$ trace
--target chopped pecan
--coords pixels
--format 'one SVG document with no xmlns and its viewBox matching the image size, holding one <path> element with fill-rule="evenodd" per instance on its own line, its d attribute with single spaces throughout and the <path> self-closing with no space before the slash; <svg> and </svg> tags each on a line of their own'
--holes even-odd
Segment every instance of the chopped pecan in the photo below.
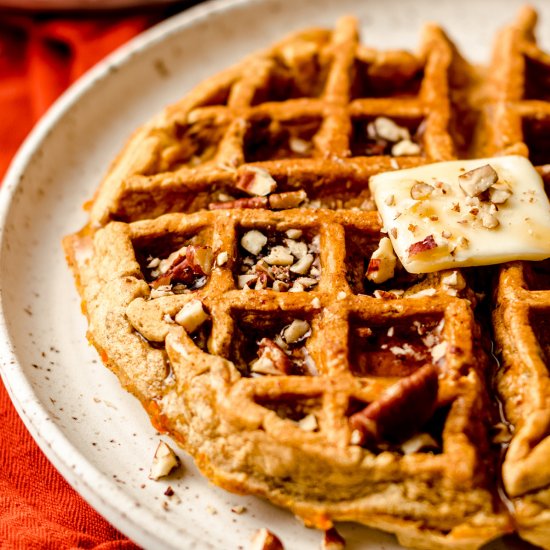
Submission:
<svg viewBox="0 0 550 550">
<path fill-rule="evenodd" d="M 281 375 L 286 375 L 290 373 L 292 369 L 292 363 L 290 359 L 279 345 L 269 338 L 264 338 L 259 342 L 258 353 L 259 360 L 252 365 L 252 371 L 262 374 Z"/>
<path fill-rule="evenodd" d="M 252 540 L 250 550 L 284 550 L 283 544 L 278 537 L 266 528 L 262 528 L 256 532 Z"/>
<path fill-rule="evenodd" d="M 241 246 L 250 253 L 255 255 L 259 254 L 262 249 L 268 241 L 267 237 L 259 231 L 253 229 L 245 233 L 241 239 Z"/>
<path fill-rule="evenodd" d="M 411 188 L 410 193 L 411 197 L 415 200 L 422 200 L 427 198 L 434 192 L 434 187 L 424 182 L 416 181 Z"/>
<path fill-rule="evenodd" d="M 397 258 L 396 259 L 390 239 L 384 236 L 380 241 L 378 247 L 371 256 L 365 276 L 368 279 L 378 284 L 386 281 L 394 276 Z"/>
<path fill-rule="evenodd" d="M 155 452 L 149 475 L 149 478 L 153 480 L 157 480 L 168 475 L 176 468 L 180 465 L 179 457 L 175 454 L 171 447 L 163 441 L 160 441 Z"/>
<path fill-rule="evenodd" d="M 498 174 L 490 164 L 486 164 L 458 176 L 459 184 L 462 189 L 468 196 L 473 197 L 477 196 L 484 192 L 498 181 Z"/>
<path fill-rule="evenodd" d="M 492 214 L 488 213 L 483 213 L 481 220 L 482 222 L 482 226 L 489 229 L 492 229 L 496 228 L 499 224 L 497 217 Z"/>
<path fill-rule="evenodd" d="M 235 187 L 251 195 L 264 197 L 276 190 L 277 183 L 267 171 L 261 168 L 248 166 L 241 171 L 235 184 Z"/>
<path fill-rule="evenodd" d="M 226 209 L 264 209 L 268 207 L 268 201 L 267 197 L 249 197 L 229 201 L 209 203 L 208 207 L 209 210 Z"/>
<path fill-rule="evenodd" d="M 201 277 L 209 274 L 212 267 L 212 248 L 205 246 L 191 245 L 186 247 L 185 251 L 185 255 L 179 254 L 172 262 L 166 272 L 160 275 L 150 283 L 153 289 L 177 283 L 182 283 L 188 285 L 192 284 L 197 277 Z"/>
<path fill-rule="evenodd" d="M 489 190 L 490 201 L 495 204 L 504 204 L 512 194 L 512 192 L 505 184 L 493 184 Z"/>
<path fill-rule="evenodd" d="M 420 146 L 416 143 L 408 139 L 404 139 L 394 144 L 392 148 L 391 153 L 394 157 L 401 156 L 413 156 L 420 155 L 422 150 Z"/>
<path fill-rule="evenodd" d="M 368 137 L 372 139 L 380 139 L 395 143 L 396 142 L 404 140 L 410 140 L 410 133 L 408 128 L 400 126 L 391 119 L 382 116 L 378 117 L 368 124 L 367 129 Z"/>
<path fill-rule="evenodd" d="M 311 149 L 311 143 L 307 141 L 297 137 L 292 136 L 289 140 L 289 146 L 292 152 L 302 155 L 306 155 L 310 153 Z"/>
<path fill-rule="evenodd" d="M 298 421 L 298 427 L 302 430 L 306 432 L 313 432 L 318 430 L 319 425 L 316 416 L 313 414 L 309 414 L 304 417 Z"/>
<path fill-rule="evenodd" d="M 194 274 L 200 276 L 207 275 L 211 272 L 213 259 L 212 249 L 207 246 L 195 246 L 191 245 L 187 247 L 186 254 L 186 259 L 189 265 L 193 270 Z"/>
<path fill-rule="evenodd" d="M 192 333 L 200 327 L 203 323 L 209 319 L 209 315 L 204 309 L 202 302 L 196 299 L 185 304 L 175 317 L 175 322 L 184 327 L 184 328 L 188 333 Z"/>
<path fill-rule="evenodd" d="M 194 269 L 189 264 L 185 256 L 179 255 L 174 261 L 168 270 L 151 282 L 151 287 L 154 289 L 170 285 L 177 282 L 185 284 L 191 284 L 195 278 Z"/>
<path fill-rule="evenodd" d="M 405 455 L 416 453 L 422 450 L 439 450 L 440 448 L 439 444 L 435 441 L 431 435 L 427 433 L 421 433 L 413 436 L 401 444 L 400 447 L 402 451 Z"/>
<path fill-rule="evenodd" d="M 285 327 L 282 332 L 282 337 L 286 343 L 291 344 L 298 342 L 307 336 L 311 329 L 309 323 L 306 321 L 298 319 L 294 319 L 291 324 Z"/>
<path fill-rule="evenodd" d="M 433 236 L 434 235 L 429 235 L 421 241 L 415 242 L 409 247 L 407 251 L 409 257 L 413 256 L 419 253 L 427 251 L 435 248 L 438 246 Z"/>
<path fill-rule="evenodd" d="M 282 266 L 291 265 L 294 263 L 294 258 L 287 247 L 281 245 L 277 245 L 272 247 L 268 255 L 264 259 L 268 264 L 273 265 L 278 265 Z"/>
<path fill-rule="evenodd" d="M 298 191 L 294 191 L 275 194 L 269 196 L 268 200 L 270 208 L 282 210 L 294 208 L 298 207 L 301 203 L 307 199 L 307 195 L 305 191 L 300 190 Z"/>
<path fill-rule="evenodd" d="M 344 550 L 345 546 L 345 540 L 338 532 L 334 527 L 333 527 L 324 532 L 324 534 L 321 546 L 322 550 Z"/>
<path fill-rule="evenodd" d="M 297 274 L 305 275 L 309 271 L 314 259 L 313 255 L 307 254 L 304 256 L 290 267 L 290 271 Z"/>
<path fill-rule="evenodd" d="M 351 429 L 359 431 L 362 437 L 361 443 L 371 440 L 378 441 L 385 439 L 394 440 L 403 440 L 409 437 L 425 423 L 434 412 L 437 400 L 438 386 L 438 370 L 434 365 L 428 364 L 418 370 L 411 375 L 402 379 L 392 386 L 381 395 L 379 399 L 371 403 L 364 409 L 352 415 L 349 420 Z"/>
</svg>

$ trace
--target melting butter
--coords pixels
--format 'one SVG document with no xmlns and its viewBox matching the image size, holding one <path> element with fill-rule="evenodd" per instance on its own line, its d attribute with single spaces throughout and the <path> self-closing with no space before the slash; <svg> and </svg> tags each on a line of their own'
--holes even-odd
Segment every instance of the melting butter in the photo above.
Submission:
<svg viewBox="0 0 550 550">
<path fill-rule="evenodd" d="M 450 268 L 489 265 L 515 260 L 542 260 L 550 257 L 550 203 L 545 193 L 542 179 L 528 159 L 518 156 L 508 156 L 482 159 L 441 162 L 415 168 L 383 173 L 370 178 L 370 188 L 396 254 L 407 271 L 414 273 L 426 273 Z M 505 184 L 512 193 L 503 204 L 492 204 L 488 191 L 472 198 L 459 185 L 459 176 L 488 164 L 498 173 L 498 184 Z M 422 183 L 432 187 L 432 192 Z"/>
</svg>

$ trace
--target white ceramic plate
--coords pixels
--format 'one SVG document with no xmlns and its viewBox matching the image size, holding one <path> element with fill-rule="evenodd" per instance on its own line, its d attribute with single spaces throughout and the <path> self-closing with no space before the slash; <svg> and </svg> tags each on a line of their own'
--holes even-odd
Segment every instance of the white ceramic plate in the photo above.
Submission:
<svg viewBox="0 0 550 550">
<path fill-rule="evenodd" d="M 149 548 L 243 548 L 255 530 L 265 525 L 280 535 L 288 549 L 318 548 L 321 534 L 304 528 L 289 514 L 253 497 L 237 497 L 211 486 L 197 472 L 191 460 L 180 452 L 186 470 L 178 477 L 157 483 L 146 479 L 158 437 L 137 401 L 120 389 L 118 382 L 100 363 L 85 339 L 86 325 L 60 243 L 62 236 L 84 225 L 85 217 L 80 205 L 92 195 L 108 165 L 134 129 L 167 104 L 176 100 L 199 81 L 292 31 L 310 25 L 333 25 L 339 14 L 354 13 L 361 19 L 364 41 L 379 47 L 415 47 L 422 23 L 427 19 L 441 22 L 471 59 L 487 60 L 490 42 L 497 27 L 512 19 L 523 0 L 460 1 L 354 0 L 224 0 L 195 7 L 147 32 L 107 59 L 67 92 L 37 126 L 17 156 L 3 185 L 0 202 L 0 279 L 3 317 L 0 322 L 0 351 L 3 379 L 21 417 L 44 452 L 76 490 L 112 523 L 138 543 Z M 349 548 L 398 548 L 394 538 L 353 524 L 341 526 Z M 550 4 L 540 0 L 540 10 L 550 22 Z M 248 511 L 238 516 L 230 511 L 234 505 L 245 505 Z M 180 499 L 162 495 L 169 484 Z M 499 541 L 493 548 L 511 547 Z M 549 46 L 549 33 L 542 40 Z"/>
</svg>

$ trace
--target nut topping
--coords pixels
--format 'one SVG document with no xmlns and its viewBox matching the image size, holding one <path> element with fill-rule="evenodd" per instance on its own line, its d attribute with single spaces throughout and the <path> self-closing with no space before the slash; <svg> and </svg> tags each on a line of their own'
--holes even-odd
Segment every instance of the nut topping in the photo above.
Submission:
<svg viewBox="0 0 550 550">
<path fill-rule="evenodd" d="M 386 117 L 378 117 L 368 124 L 367 131 L 369 138 L 374 139 L 380 138 L 395 143 L 404 140 L 410 140 L 410 135 L 409 130 L 405 127 L 401 127 L 392 120 Z"/>
<path fill-rule="evenodd" d="M 157 289 L 175 284 L 180 284 L 190 287 L 197 284 L 200 278 L 206 276 L 211 272 L 213 260 L 212 248 L 206 246 L 192 245 L 188 245 L 183 247 L 157 263 L 157 259 L 153 259 L 147 264 L 157 266 L 151 272 L 151 276 L 156 278 L 149 284 L 153 289 Z"/>
<path fill-rule="evenodd" d="M 297 241 L 293 239 L 284 239 L 285 244 L 290 251 L 290 253 L 298 259 L 303 258 L 308 252 L 308 248 L 307 244 L 303 241 Z"/>
<path fill-rule="evenodd" d="M 286 375 L 290 373 L 292 369 L 292 364 L 290 359 L 285 353 L 281 347 L 272 340 L 264 337 L 259 344 L 258 353 L 259 359 L 251 364 L 251 371 L 255 373 L 267 375 Z"/>
<path fill-rule="evenodd" d="M 289 249 L 286 247 L 278 245 L 273 247 L 268 255 L 263 259 L 270 265 L 291 266 L 294 262 L 294 258 Z"/>
<path fill-rule="evenodd" d="M 413 436 L 409 439 L 401 444 L 400 447 L 402 451 L 405 455 L 416 453 L 422 450 L 439 450 L 440 447 L 433 437 L 427 433 L 421 433 Z"/>
<path fill-rule="evenodd" d="M 384 392 L 379 399 L 371 403 L 364 409 L 352 415 L 349 420 L 351 429 L 360 431 L 362 438 L 362 444 L 371 439 L 377 440 L 389 438 L 403 439 L 410 436 L 431 417 L 436 405 L 438 389 L 438 370 L 434 365 L 430 364 L 421 368 L 409 376 L 400 380 Z"/>
<path fill-rule="evenodd" d="M 277 186 L 276 182 L 267 171 L 261 168 L 249 166 L 242 170 L 234 186 L 252 196 L 259 196 L 264 197 L 274 192 Z"/>
<path fill-rule="evenodd" d="M 382 283 L 393 277 L 395 270 L 397 260 L 390 240 L 388 237 L 383 237 L 380 241 L 378 247 L 371 256 L 366 273 L 366 278 L 378 284 Z"/>
<path fill-rule="evenodd" d="M 257 255 L 265 245 L 268 239 L 264 234 L 259 231 L 255 230 L 251 230 L 246 232 L 241 239 L 241 246 L 246 250 L 252 254 Z"/>
<path fill-rule="evenodd" d="M 447 351 L 447 344 L 444 340 L 431 348 L 430 352 L 434 363 L 438 363 L 441 360 L 445 358 Z"/>
<path fill-rule="evenodd" d="M 275 280 L 273 283 L 272 287 L 274 291 L 279 292 L 285 292 L 289 290 L 290 286 L 288 283 L 279 280 Z"/>
<path fill-rule="evenodd" d="M 499 224 L 499 222 L 497 218 L 492 214 L 488 213 L 483 213 L 481 217 L 481 220 L 483 227 L 490 229 L 496 228 Z"/>
<path fill-rule="evenodd" d="M 250 550 L 284 550 L 283 544 L 278 537 L 266 528 L 262 528 L 256 532 L 253 538 L 251 543 Z"/>
<path fill-rule="evenodd" d="M 200 327 L 205 321 L 209 319 L 209 315 L 206 313 L 200 300 L 195 299 L 185 304 L 175 317 L 175 322 L 182 326 L 188 333 L 192 333 Z"/>
<path fill-rule="evenodd" d="M 302 237 L 303 231 L 298 229 L 290 229 L 286 231 L 287 238 L 295 240 L 298 239 Z"/>
<path fill-rule="evenodd" d="M 289 268 L 291 272 L 303 275 L 309 271 L 312 264 L 314 260 L 313 254 L 307 254 L 304 256 L 293 265 Z M 312 280 L 315 282 L 312 284 L 316 284 L 317 280 Z"/>
<path fill-rule="evenodd" d="M 303 202 L 307 200 L 307 196 L 306 191 L 301 190 L 297 191 L 287 192 L 271 195 L 268 199 L 270 207 L 277 210 L 283 210 L 287 209 L 296 208 Z"/>
<path fill-rule="evenodd" d="M 212 248 L 204 246 L 188 246 L 186 252 L 186 259 L 189 265 L 193 270 L 195 275 L 206 275 L 210 274 L 212 268 L 213 258 Z"/>
<path fill-rule="evenodd" d="M 229 257 L 227 252 L 223 251 L 218 254 L 216 259 L 216 263 L 218 266 L 222 266 L 226 264 L 228 261 Z"/>
<path fill-rule="evenodd" d="M 409 258 L 410 257 L 420 253 L 436 248 L 438 246 L 434 239 L 433 235 L 430 235 L 421 241 L 414 243 L 407 250 Z"/>
<path fill-rule="evenodd" d="M 309 154 L 311 150 L 311 143 L 295 136 L 291 136 L 289 140 L 289 146 L 291 151 L 301 155 L 305 155 Z"/>
<path fill-rule="evenodd" d="M 396 157 L 401 156 L 413 156 L 420 155 L 421 151 L 421 147 L 416 143 L 408 139 L 403 139 L 392 146 L 391 152 L 392 156 Z"/>
<path fill-rule="evenodd" d="M 512 192 L 506 185 L 497 183 L 492 185 L 489 191 L 489 195 L 490 201 L 494 204 L 504 204 L 512 194 Z"/>
<path fill-rule="evenodd" d="M 304 417 L 298 421 L 298 425 L 301 430 L 308 432 L 315 432 L 318 428 L 318 422 L 316 416 L 313 414 L 309 414 Z"/>
<path fill-rule="evenodd" d="M 434 192 L 434 187 L 424 182 L 418 181 L 411 187 L 410 193 L 411 197 L 415 200 L 422 200 L 427 198 Z"/>
<path fill-rule="evenodd" d="M 306 337 L 310 331 L 310 326 L 308 322 L 303 320 L 294 319 L 291 324 L 284 328 L 282 332 L 282 336 L 284 340 L 287 344 L 292 344 L 300 341 Z"/>
<path fill-rule="evenodd" d="M 345 540 L 338 532 L 334 527 L 333 527 L 328 530 L 324 532 L 324 534 L 321 546 L 322 550 L 345 550 Z"/>
<path fill-rule="evenodd" d="M 468 196 L 475 197 L 486 191 L 494 184 L 498 181 L 498 174 L 489 163 L 486 165 L 476 168 L 458 176 L 459 185 Z"/>
<path fill-rule="evenodd" d="M 170 446 L 163 441 L 160 441 L 155 452 L 149 475 L 149 478 L 153 480 L 157 480 L 168 475 L 181 464 L 179 459 Z"/>
</svg>

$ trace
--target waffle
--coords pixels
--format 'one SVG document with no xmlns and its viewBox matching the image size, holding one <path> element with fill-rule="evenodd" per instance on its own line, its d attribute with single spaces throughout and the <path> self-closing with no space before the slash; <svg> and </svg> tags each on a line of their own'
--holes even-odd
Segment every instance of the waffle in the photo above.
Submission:
<svg viewBox="0 0 550 550">
<path fill-rule="evenodd" d="M 231 491 L 260 495 L 292 511 L 309 526 L 327 530 L 336 521 L 354 521 L 395 533 L 402 545 L 421 548 L 475 548 L 513 529 L 509 516 L 497 497 L 498 447 L 490 443 L 496 414 L 488 389 L 490 347 L 479 310 L 479 286 L 486 274 L 470 270 L 413 276 L 396 267 L 395 276 L 385 283 L 371 272 L 371 259 L 385 237 L 368 186 L 369 177 L 380 172 L 464 156 L 478 117 L 468 115 L 479 78 L 438 26 L 425 27 L 418 54 L 377 50 L 360 45 L 354 20 L 344 17 L 333 31 L 315 30 L 298 33 L 209 80 L 136 132 L 103 181 L 90 206 L 90 224 L 63 242 L 89 322 L 88 337 L 124 386 L 141 400 L 156 427 L 176 438 L 210 480 Z M 490 109 L 481 117 L 486 125 L 491 119 Z"/>
<path fill-rule="evenodd" d="M 494 320 L 497 346 L 501 349 L 502 365 L 496 376 L 496 387 L 500 395 L 505 413 L 513 431 L 502 469 L 504 486 L 511 499 L 519 532 L 526 539 L 545 548 L 550 548 L 550 467 L 548 460 L 550 453 L 550 379 L 548 369 L 550 362 L 550 261 L 540 262 L 518 262 L 505 265 L 501 268 L 497 284 Z M 502 31 L 497 40 L 493 62 L 492 102 L 487 107 L 489 124 L 494 128 L 489 144 L 495 152 L 515 152 L 528 156 L 546 181 L 548 180 L 550 156 L 547 151 L 550 128 L 550 56 L 539 48 L 534 37 L 536 14 L 532 9 L 525 8 L 516 22 Z"/>
</svg>

